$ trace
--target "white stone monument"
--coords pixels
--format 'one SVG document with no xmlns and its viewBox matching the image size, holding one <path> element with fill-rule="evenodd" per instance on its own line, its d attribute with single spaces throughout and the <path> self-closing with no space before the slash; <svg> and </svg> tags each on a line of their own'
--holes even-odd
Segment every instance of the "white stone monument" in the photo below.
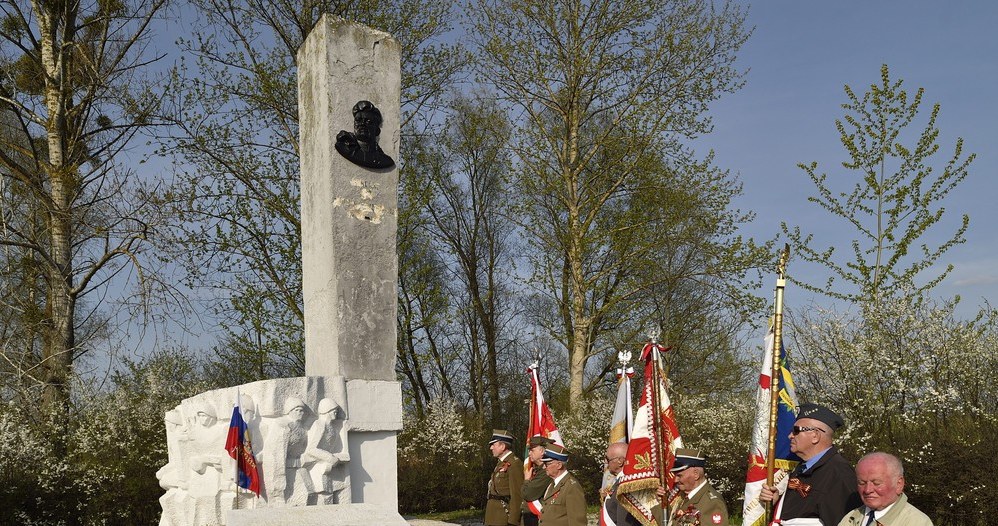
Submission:
<svg viewBox="0 0 998 526">
<path fill-rule="evenodd" d="M 309 35 L 298 52 L 303 258 L 306 377 L 262 381 L 204 393 L 188 399 L 166 415 L 169 461 L 157 475 L 164 490 L 161 526 L 250 525 L 406 525 L 398 513 L 396 436 L 401 427 L 401 386 L 395 379 L 397 257 L 395 250 L 397 215 L 397 160 L 400 140 L 400 46 L 390 35 L 325 14 Z M 238 396 L 262 480 L 260 497 L 235 488 L 235 464 L 223 449 L 232 409 Z"/>
</svg>

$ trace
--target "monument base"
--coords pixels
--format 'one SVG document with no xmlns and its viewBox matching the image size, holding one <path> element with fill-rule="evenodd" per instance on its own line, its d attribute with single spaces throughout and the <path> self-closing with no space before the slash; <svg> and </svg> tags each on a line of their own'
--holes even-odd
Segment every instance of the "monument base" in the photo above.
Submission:
<svg viewBox="0 0 998 526">
<path fill-rule="evenodd" d="M 377 504 L 361 503 L 359 504 L 342 504 L 322 506 L 291 507 L 233 510 L 228 511 L 226 523 L 229 526 L 369 526 L 373 525 L 386 526 L 409 526 L 408 522 L 396 511 Z"/>
</svg>

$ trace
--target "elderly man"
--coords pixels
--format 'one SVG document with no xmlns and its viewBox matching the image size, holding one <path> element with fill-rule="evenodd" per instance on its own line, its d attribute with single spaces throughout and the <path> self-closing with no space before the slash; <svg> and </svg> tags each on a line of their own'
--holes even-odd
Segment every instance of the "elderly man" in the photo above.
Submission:
<svg viewBox="0 0 998 526">
<path fill-rule="evenodd" d="M 491 451 L 497 462 L 488 484 L 484 525 L 489 526 L 498 526 L 519 525 L 521 518 L 520 512 L 521 492 L 524 480 L 523 462 L 512 453 L 511 448 L 514 440 L 511 434 L 505 430 L 494 430 L 489 445 Z"/>
<path fill-rule="evenodd" d="M 550 444 L 546 448 L 542 459 L 546 473 L 552 480 L 544 495 L 542 514 L 538 523 L 542 526 L 587 526 L 585 494 L 583 488 L 574 477 L 567 472 L 568 453 L 563 447 L 556 444 Z"/>
<path fill-rule="evenodd" d="M 614 478 L 608 487 L 600 492 L 601 500 L 601 523 L 610 526 L 640 526 L 640 522 L 622 507 L 617 500 L 617 491 L 622 475 L 622 469 L 626 459 L 628 444 L 620 442 L 609 445 L 604 456 L 607 470 Z"/>
<path fill-rule="evenodd" d="M 674 466 L 671 471 L 676 474 L 675 484 L 682 496 L 672 513 L 672 524 L 705 524 L 728 526 L 728 514 L 724 500 L 720 493 L 707 482 L 705 475 L 706 458 L 699 450 L 679 448 L 676 452 Z"/>
<path fill-rule="evenodd" d="M 530 438 L 528 456 L 530 463 L 530 470 L 525 479 L 522 489 L 522 495 L 523 501 L 521 506 L 522 526 L 538 526 L 544 494 L 551 482 L 551 478 L 545 472 L 542 460 L 546 447 L 554 442 L 550 439 L 542 436 L 535 436 Z"/>
<path fill-rule="evenodd" d="M 889 453 L 875 452 L 866 455 L 857 463 L 856 472 L 859 493 L 864 505 L 852 511 L 839 522 L 839 526 L 932 526 L 932 521 L 923 513 L 907 502 L 907 496 L 903 493 L 905 482 L 902 464 L 899 459 Z"/>
<path fill-rule="evenodd" d="M 834 432 L 844 425 L 842 418 L 828 408 L 815 404 L 803 404 L 799 410 L 795 424 L 790 434 L 791 451 L 803 460 L 790 475 L 785 495 L 777 506 L 777 516 L 785 526 L 834 526 L 851 510 L 861 505 L 856 488 L 856 476 L 849 464 L 833 445 Z M 776 486 L 763 486 L 759 499 L 763 503 L 775 501 L 779 491 Z"/>
</svg>

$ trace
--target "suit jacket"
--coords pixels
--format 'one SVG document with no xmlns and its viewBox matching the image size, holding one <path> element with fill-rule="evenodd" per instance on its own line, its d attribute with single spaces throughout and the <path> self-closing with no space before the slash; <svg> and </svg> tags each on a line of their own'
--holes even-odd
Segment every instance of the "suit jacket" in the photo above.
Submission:
<svg viewBox="0 0 998 526">
<path fill-rule="evenodd" d="M 488 484 L 488 499 L 486 503 L 484 522 L 486 526 L 520 525 L 520 505 L 522 501 L 521 493 L 524 480 L 523 461 L 511 453 L 503 459 L 498 460 Z"/>
<path fill-rule="evenodd" d="M 929 517 L 908 502 L 906 494 L 902 494 L 886 514 L 878 519 L 876 523 L 886 526 L 932 526 L 932 522 Z M 838 524 L 838 526 L 865 526 L 867 520 L 866 515 L 869 511 L 865 506 L 856 509 L 847 514 Z"/>
<path fill-rule="evenodd" d="M 546 492 L 539 524 L 543 526 L 587 526 L 585 494 L 582 487 L 572 475 L 567 473 L 557 484 L 553 484 Z"/>
<path fill-rule="evenodd" d="M 799 478 L 801 483 L 811 486 L 805 497 L 800 491 L 788 488 L 783 497 L 784 501 L 781 515 L 781 519 L 806 518 L 819 518 L 825 526 L 835 526 L 849 511 L 862 505 L 857 489 L 857 480 L 853 468 L 833 445 L 816 464 L 806 471 L 791 474 L 791 478 Z"/>
<path fill-rule="evenodd" d="M 678 506 L 673 514 L 673 521 L 679 520 L 677 515 L 679 511 L 686 513 L 692 511 L 699 511 L 700 515 L 700 523 L 704 525 L 709 525 L 728 526 L 728 515 L 725 502 L 721 494 L 708 483 L 698 490 L 692 498 L 686 497 L 681 499 Z"/>
</svg>

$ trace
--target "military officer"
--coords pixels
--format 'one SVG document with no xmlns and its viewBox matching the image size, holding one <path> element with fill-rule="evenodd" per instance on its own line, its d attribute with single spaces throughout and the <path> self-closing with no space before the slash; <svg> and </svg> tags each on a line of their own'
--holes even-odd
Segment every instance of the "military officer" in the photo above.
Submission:
<svg viewBox="0 0 998 526">
<path fill-rule="evenodd" d="M 565 448 L 557 444 L 551 444 L 546 447 L 542 460 L 546 473 L 553 480 L 545 492 L 541 516 L 539 522 L 540 526 L 587 526 L 585 494 L 582 487 L 574 477 L 567 471 L 568 453 Z"/>
<path fill-rule="evenodd" d="M 720 493 L 709 484 L 705 476 L 706 457 L 698 450 L 694 449 L 678 448 L 676 452 L 674 466 L 671 470 L 676 476 L 675 482 L 680 494 L 678 502 L 672 512 L 672 524 L 695 524 L 728 526 L 728 514 L 724 500 Z"/>
<path fill-rule="evenodd" d="M 519 526 L 521 518 L 520 514 L 521 492 L 524 480 L 523 462 L 513 454 L 511 450 L 514 439 L 508 431 L 498 429 L 493 431 L 492 437 L 489 443 L 490 449 L 497 462 L 488 484 L 484 525 L 489 526 Z"/>
<path fill-rule="evenodd" d="M 546 446 L 553 443 L 551 439 L 541 436 L 534 436 L 529 439 L 529 449 L 530 471 L 525 480 L 522 490 L 523 502 L 521 508 L 522 526 L 538 526 L 544 494 L 552 479 L 547 475 L 541 462 Z"/>
</svg>

